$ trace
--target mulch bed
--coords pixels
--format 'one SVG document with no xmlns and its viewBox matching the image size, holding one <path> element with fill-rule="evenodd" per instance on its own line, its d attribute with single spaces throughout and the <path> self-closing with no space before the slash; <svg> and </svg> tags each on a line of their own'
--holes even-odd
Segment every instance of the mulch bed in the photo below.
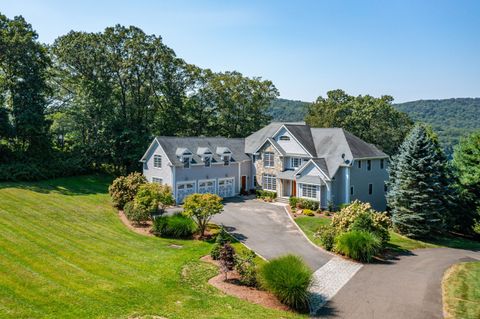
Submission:
<svg viewBox="0 0 480 319">
<path fill-rule="evenodd" d="M 208 283 L 220 290 L 224 293 L 265 307 L 278 310 L 291 311 L 287 306 L 282 304 L 272 293 L 251 287 L 244 286 L 239 284 L 239 275 L 234 271 L 228 273 L 228 280 L 226 281 L 223 273 L 220 274 L 210 279 Z M 201 260 L 219 266 L 219 262 L 214 260 L 208 255 L 201 258 Z"/>
<path fill-rule="evenodd" d="M 118 215 L 121 221 L 130 229 L 139 234 L 149 236 L 155 236 L 151 233 L 152 225 L 152 221 L 148 221 L 140 225 L 137 225 L 130 222 L 122 211 L 118 211 Z"/>
</svg>

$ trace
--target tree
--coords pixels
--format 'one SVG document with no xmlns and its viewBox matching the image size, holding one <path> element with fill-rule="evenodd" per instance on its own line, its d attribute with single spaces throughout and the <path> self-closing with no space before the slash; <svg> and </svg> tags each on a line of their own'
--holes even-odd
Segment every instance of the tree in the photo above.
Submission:
<svg viewBox="0 0 480 319">
<path fill-rule="evenodd" d="M 341 127 L 364 140 L 377 146 L 389 155 L 395 154 L 403 140 L 413 124 L 410 118 L 404 113 L 397 111 L 392 105 L 393 98 L 389 96 L 384 96 L 376 98 L 369 95 L 353 97 L 341 90 L 327 91 L 327 98 L 320 97 L 313 103 L 309 107 L 305 120 L 311 127 Z"/>
<path fill-rule="evenodd" d="M 152 213 L 156 213 L 160 206 L 162 213 L 167 206 L 174 204 L 174 200 L 171 189 L 168 185 L 161 185 L 157 183 L 147 183 L 140 186 L 134 200 L 136 206 L 144 209 Z"/>
<path fill-rule="evenodd" d="M 184 213 L 188 216 L 193 218 L 197 224 L 201 235 L 203 238 L 208 223 L 214 215 L 221 213 L 223 210 L 222 198 L 215 194 L 208 194 L 210 193 L 200 194 L 196 193 L 190 195 L 185 198 L 184 203 Z"/>
<path fill-rule="evenodd" d="M 451 192 L 448 187 L 446 179 L 448 175 L 446 171 L 447 163 L 437 141 L 432 135 L 428 128 L 419 124 L 414 127 L 401 146 L 398 155 L 394 157 L 389 170 L 390 174 L 389 189 L 387 196 L 388 204 L 391 209 L 393 226 L 399 232 L 409 237 L 427 237 L 443 230 L 445 222 L 448 216 L 448 210 L 450 206 Z"/>
<path fill-rule="evenodd" d="M 145 177 L 140 173 L 132 173 L 127 176 L 121 176 L 115 179 L 109 187 L 109 193 L 112 199 L 113 205 L 119 209 L 123 209 L 126 204 L 133 201 L 141 185 L 145 184 L 147 182 Z"/>
<path fill-rule="evenodd" d="M 459 144 L 455 147 L 452 161 L 453 169 L 458 181 L 458 186 L 461 198 L 463 204 L 460 208 L 456 216 L 456 224 L 461 226 L 464 231 L 471 231 L 475 223 L 475 219 L 480 222 L 480 135 L 480 131 L 477 131 L 462 139 Z M 474 229 L 480 229 L 479 225 Z"/>
<path fill-rule="evenodd" d="M 47 69 L 50 63 L 45 47 L 37 41 L 38 35 L 26 21 L 23 17 L 19 16 L 9 19 L 0 13 L 0 136 L 12 138 L 14 150 L 21 153 L 28 152 L 29 158 L 45 155 L 50 145 L 48 134 L 49 122 L 45 119 L 46 99 L 49 94 L 49 88 L 47 84 Z M 7 121 L 6 113 L 11 115 L 11 122 Z"/>
<path fill-rule="evenodd" d="M 235 251 L 233 247 L 229 242 L 226 242 L 220 249 L 219 261 L 221 270 L 223 271 L 225 276 L 225 280 L 229 279 L 228 278 L 228 272 L 233 270 L 235 266 Z"/>
</svg>

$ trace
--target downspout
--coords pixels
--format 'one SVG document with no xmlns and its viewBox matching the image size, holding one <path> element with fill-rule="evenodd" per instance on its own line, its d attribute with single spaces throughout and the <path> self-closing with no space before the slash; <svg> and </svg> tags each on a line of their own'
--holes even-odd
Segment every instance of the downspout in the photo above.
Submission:
<svg viewBox="0 0 480 319">
<path fill-rule="evenodd" d="M 349 204 L 350 202 L 350 167 L 348 166 L 344 168 L 344 178 L 345 186 L 344 193 L 345 191 L 344 199 L 344 203 Z"/>
</svg>

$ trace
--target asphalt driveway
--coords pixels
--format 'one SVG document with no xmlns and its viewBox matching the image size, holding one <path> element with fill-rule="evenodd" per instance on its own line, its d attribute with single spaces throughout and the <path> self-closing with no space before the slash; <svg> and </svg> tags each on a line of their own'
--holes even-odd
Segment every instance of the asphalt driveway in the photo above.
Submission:
<svg viewBox="0 0 480 319">
<path fill-rule="evenodd" d="M 294 223 L 287 214 L 284 207 L 267 203 L 252 199 L 234 198 L 224 202 L 224 213 L 214 216 L 212 221 L 217 224 L 222 225 L 239 240 L 265 258 L 269 259 L 287 254 L 293 254 L 301 256 L 313 270 L 318 269 L 330 260 L 333 256 L 310 243 L 298 229 Z"/>
<path fill-rule="evenodd" d="M 401 256 L 390 263 L 380 264 L 366 264 L 320 311 L 321 315 L 331 318 L 340 318 L 373 319 L 378 318 L 401 319 L 405 318 L 416 319 L 443 318 L 442 310 L 441 281 L 445 270 L 451 265 L 464 261 L 480 260 L 480 253 L 464 250 L 446 248 L 416 249 L 409 255 Z"/>
</svg>

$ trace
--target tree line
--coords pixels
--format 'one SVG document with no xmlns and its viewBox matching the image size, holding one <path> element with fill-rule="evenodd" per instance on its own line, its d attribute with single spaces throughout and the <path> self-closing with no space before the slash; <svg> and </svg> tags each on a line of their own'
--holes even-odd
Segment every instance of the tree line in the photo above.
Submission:
<svg viewBox="0 0 480 319">
<path fill-rule="evenodd" d="M 215 72 L 197 67 L 176 56 L 173 50 L 163 43 L 160 36 L 146 34 L 139 28 L 118 25 L 106 28 L 103 32 L 93 33 L 72 31 L 56 39 L 52 45 L 41 44 L 32 26 L 21 16 L 10 19 L 0 14 L 0 179 L 35 179 L 73 173 L 87 169 L 108 169 L 118 173 L 139 170 L 138 161 L 153 137 L 157 135 L 178 136 L 211 136 L 244 137 L 270 122 L 267 107 L 279 93 L 272 82 L 256 77 L 247 77 L 238 72 Z"/>
</svg>

